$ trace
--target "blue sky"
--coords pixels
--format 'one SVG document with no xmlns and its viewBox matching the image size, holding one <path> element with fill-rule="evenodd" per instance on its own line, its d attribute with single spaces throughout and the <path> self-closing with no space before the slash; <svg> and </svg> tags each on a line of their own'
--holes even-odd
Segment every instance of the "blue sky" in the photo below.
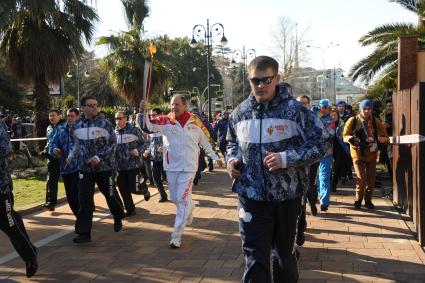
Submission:
<svg viewBox="0 0 425 283">
<path fill-rule="evenodd" d="M 330 42 L 339 43 L 339 47 L 319 49 L 309 48 L 308 65 L 318 69 L 323 68 L 341 67 L 346 71 L 357 61 L 369 53 L 371 49 L 359 47 L 358 38 L 375 27 L 386 23 L 399 22 L 417 22 L 414 14 L 408 12 L 399 5 L 382 0 L 255 0 L 150 0 L 149 5 L 151 9 L 150 17 L 145 21 L 145 28 L 148 34 L 167 34 L 171 37 L 191 37 L 192 29 L 195 24 L 205 24 L 208 17 L 211 24 L 218 22 L 223 24 L 228 42 L 228 47 L 232 49 L 242 49 L 243 44 L 248 48 L 253 48 L 257 51 L 257 55 L 273 55 L 272 49 L 273 45 L 271 34 L 278 26 L 279 17 L 288 17 L 298 24 L 299 30 L 308 29 L 306 36 L 312 46 L 326 47 Z M 117 0 L 99 0 L 96 5 L 101 19 L 97 26 L 96 36 L 111 34 L 113 31 L 126 30 L 125 22 L 121 2 Z"/>
</svg>

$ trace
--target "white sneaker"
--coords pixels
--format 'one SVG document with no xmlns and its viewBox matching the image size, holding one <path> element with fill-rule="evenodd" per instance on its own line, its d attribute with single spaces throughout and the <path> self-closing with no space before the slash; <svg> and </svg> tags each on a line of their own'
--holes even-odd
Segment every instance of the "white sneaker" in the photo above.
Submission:
<svg viewBox="0 0 425 283">
<path fill-rule="evenodd" d="M 175 249 L 180 248 L 181 244 L 181 242 L 179 240 L 175 239 L 171 239 L 170 243 L 169 244 L 170 248 Z"/>
</svg>

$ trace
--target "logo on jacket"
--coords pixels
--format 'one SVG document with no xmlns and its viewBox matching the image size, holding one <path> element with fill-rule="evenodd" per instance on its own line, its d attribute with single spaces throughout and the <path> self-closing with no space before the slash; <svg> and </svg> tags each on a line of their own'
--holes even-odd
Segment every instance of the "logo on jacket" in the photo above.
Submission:
<svg viewBox="0 0 425 283">
<path fill-rule="evenodd" d="M 267 129 L 267 133 L 271 136 L 272 135 L 274 130 L 273 131 L 273 127 L 271 124 Z"/>
<path fill-rule="evenodd" d="M 284 125 L 284 124 L 282 125 L 276 125 L 275 128 L 278 133 L 283 134 L 284 132 L 288 127 L 288 125 Z"/>
</svg>

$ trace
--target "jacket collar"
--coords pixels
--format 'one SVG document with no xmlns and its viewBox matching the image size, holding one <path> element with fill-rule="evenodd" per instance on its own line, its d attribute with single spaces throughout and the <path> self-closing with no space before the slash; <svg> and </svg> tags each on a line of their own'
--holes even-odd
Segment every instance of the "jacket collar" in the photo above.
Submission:
<svg viewBox="0 0 425 283">
<path fill-rule="evenodd" d="M 263 104 L 267 104 L 269 108 L 270 107 L 276 107 L 280 104 L 285 100 L 291 98 L 290 89 L 288 89 L 289 85 L 285 83 L 280 83 L 276 88 L 275 92 L 275 96 L 272 99 L 272 100 L 267 103 L 263 103 Z M 252 108 L 257 109 L 257 106 L 262 103 L 261 103 L 257 102 L 252 92 L 251 92 L 248 98 L 252 107 Z"/>
</svg>

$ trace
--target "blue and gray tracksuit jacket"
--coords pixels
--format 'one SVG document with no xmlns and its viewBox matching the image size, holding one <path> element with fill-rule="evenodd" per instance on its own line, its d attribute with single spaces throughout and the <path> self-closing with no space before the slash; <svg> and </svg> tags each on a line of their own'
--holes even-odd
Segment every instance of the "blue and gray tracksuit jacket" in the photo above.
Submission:
<svg viewBox="0 0 425 283">
<path fill-rule="evenodd" d="M 300 197 L 304 194 L 307 188 L 308 176 L 307 166 L 323 157 L 326 151 L 330 147 L 330 143 L 325 142 L 326 132 L 320 120 L 301 103 L 292 98 L 285 83 L 277 87 L 275 97 L 268 103 L 258 103 L 252 93 L 230 114 L 227 138 L 228 142 L 227 151 L 227 162 L 237 159 L 241 161 L 241 177 L 234 181 L 232 190 L 242 196 L 249 199 L 259 201 L 279 202 Z M 271 173 L 263 164 L 266 152 L 280 152 L 283 168 Z"/>
<path fill-rule="evenodd" d="M 62 129 L 66 126 L 66 123 L 62 120 L 60 120 L 56 125 L 50 124 L 47 128 L 46 133 L 47 141 L 46 145 L 44 149 L 44 152 L 49 154 L 51 158 L 57 159 L 59 158 L 55 155 L 50 155 L 49 151 L 50 145 L 50 144 L 52 141 L 57 132 Z"/>
<path fill-rule="evenodd" d="M 65 161 L 68 157 L 71 147 L 75 142 L 75 138 L 72 134 L 69 125 L 65 125 L 65 127 L 58 129 L 56 133 L 53 138 L 49 144 L 49 155 L 58 158 L 53 152 L 54 149 L 57 148 L 61 150 L 61 156 L 60 171 L 62 175 L 72 174 L 78 171 L 78 158 L 73 158 L 69 166 Z"/>
<path fill-rule="evenodd" d="M 148 141 L 144 137 L 142 131 L 128 122 L 124 128 L 116 128 L 115 131 L 117 143 L 115 158 L 117 171 L 125 171 L 142 167 L 142 158 L 141 156 L 148 146 Z M 135 149 L 137 149 L 139 153 L 138 157 L 131 156 L 130 152 Z"/>
<path fill-rule="evenodd" d="M 149 134 L 149 138 L 150 144 L 149 146 L 150 160 L 155 161 L 163 161 L 163 156 L 162 152 L 158 151 L 159 146 L 160 147 L 163 147 L 163 137 L 161 133 L 159 132 L 157 133 L 155 133 Z"/>
<path fill-rule="evenodd" d="M 0 194 L 6 194 L 12 191 L 12 180 L 8 165 L 7 158 L 8 155 L 12 154 L 13 151 L 6 125 L 3 121 L 0 121 Z"/>
<path fill-rule="evenodd" d="M 116 137 L 113 126 L 109 120 L 97 116 L 93 119 L 88 119 L 83 116 L 74 122 L 71 128 L 71 132 L 75 138 L 75 141 L 71 149 L 69 156 L 78 159 L 78 167 L 80 172 L 100 172 L 113 170 L 114 166 L 113 162 L 114 158 L 116 143 Z M 93 166 L 87 161 L 93 157 L 99 158 L 100 162 L 95 166 Z"/>
</svg>

